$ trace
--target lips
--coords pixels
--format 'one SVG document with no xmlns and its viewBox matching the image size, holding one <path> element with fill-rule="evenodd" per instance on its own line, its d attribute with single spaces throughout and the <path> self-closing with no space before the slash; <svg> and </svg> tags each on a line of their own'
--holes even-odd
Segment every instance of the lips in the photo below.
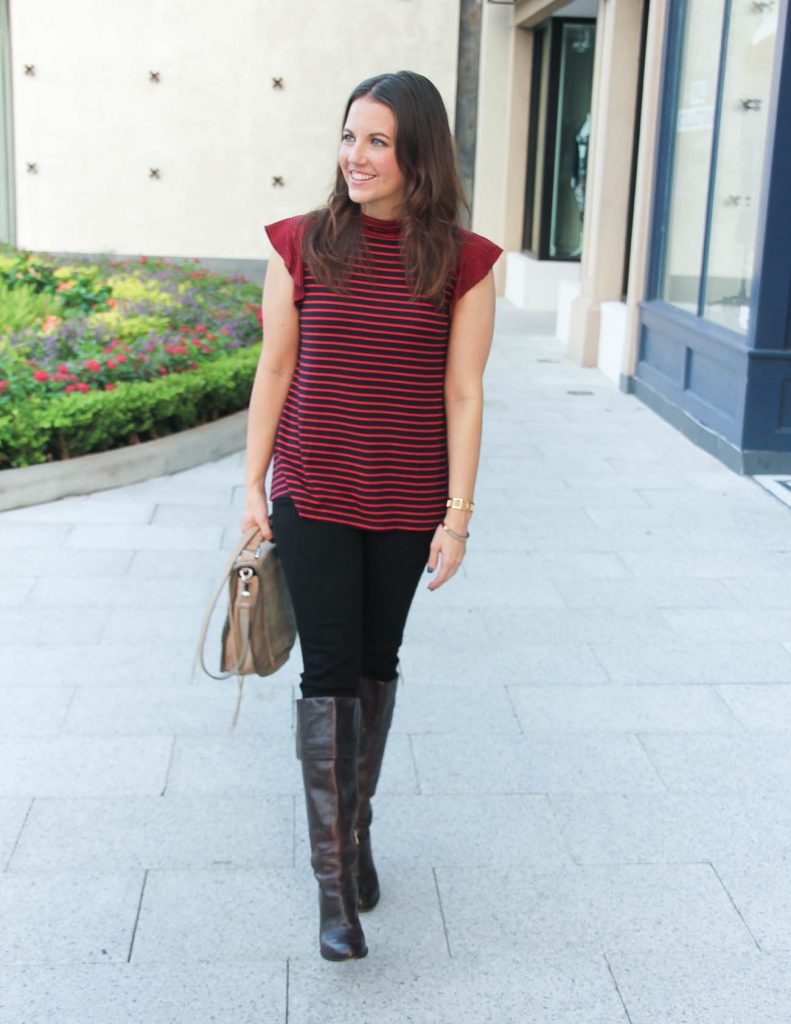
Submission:
<svg viewBox="0 0 791 1024">
<path fill-rule="evenodd" d="M 376 175 L 371 175 L 363 174 L 362 172 L 350 171 L 349 174 L 351 180 L 356 183 L 364 183 L 373 179 Z"/>
</svg>

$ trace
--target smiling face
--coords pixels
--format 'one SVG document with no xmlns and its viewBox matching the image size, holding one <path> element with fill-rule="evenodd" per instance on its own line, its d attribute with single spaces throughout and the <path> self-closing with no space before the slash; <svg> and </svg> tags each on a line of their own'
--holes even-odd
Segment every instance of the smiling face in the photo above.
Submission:
<svg viewBox="0 0 791 1024">
<path fill-rule="evenodd" d="M 351 104 L 343 129 L 339 153 L 339 165 L 348 189 L 349 198 L 362 206 L 363 212 L 378 219 L 394 219 L 397 215 L 397 209 L 404 199 L 406 180 L 397 162 L 395 146 L 397 129 L 395 115 L 389 106 L 367 97 L 361 97 Z"/>
</svg>

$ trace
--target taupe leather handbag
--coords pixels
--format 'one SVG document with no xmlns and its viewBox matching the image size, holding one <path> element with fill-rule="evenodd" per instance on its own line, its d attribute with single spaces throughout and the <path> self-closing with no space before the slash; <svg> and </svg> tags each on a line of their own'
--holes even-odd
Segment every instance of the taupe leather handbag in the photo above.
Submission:
<svg viewBox="0 0 791 1024">
<path fill-rule="evenodd" d="M 242 697 L 244 676 L 254 674 L 267 677 L 277 671 L 287 660 L 296 638 L 296 625 L 291 601 L 276 544 L 263 540 L 259 527 L 252 527 L 242 538 L 226 568 L 204 616 L 198 643 L 198 653 L 201 666 L 206 674 L 216 679 L 226 679 L 236 675 L 239 687 L 238 697 L 231 728 L 235 728 Z M 227 581 L 228 587 L 228 609 L 221 637 L 220 669 L 222 674 L 216 675 L 206 667 L 204 655 L 205 641 L 210 619 Z"/>
</svg>

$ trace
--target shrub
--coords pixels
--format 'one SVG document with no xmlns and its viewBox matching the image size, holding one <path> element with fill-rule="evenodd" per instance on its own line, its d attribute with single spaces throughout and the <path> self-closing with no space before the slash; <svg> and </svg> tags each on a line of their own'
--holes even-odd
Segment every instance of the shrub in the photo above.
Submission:
<svg viewBox="0 0 791 1024">
<path fill-rule="evenodd" d="M 168 435 L 246 408 L 260 352 L 260 345 L 245 348 L 190 373 L 165 376 L 149 382 L 132 381 L 119 383 L 113 390 L 74 394 L 66 398 L 35 397 L 23 403 L 15 403 L 0 409 L 0 468 L 18 467 L 108 450 Z"/>
</svg>

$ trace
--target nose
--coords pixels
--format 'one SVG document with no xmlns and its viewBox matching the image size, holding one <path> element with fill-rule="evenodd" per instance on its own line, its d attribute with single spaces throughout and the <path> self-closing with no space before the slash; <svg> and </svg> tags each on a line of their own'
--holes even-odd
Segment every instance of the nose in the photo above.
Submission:
<svg viewBox="0 0 791 1024">
<path fill-rule="evenodd" d="M 356 139 L 350 148 L 348 155 L 348 162 L 353 165 L 361 164 L 364 160 L 363 147 L 362 140 Z"/>
</svg>

